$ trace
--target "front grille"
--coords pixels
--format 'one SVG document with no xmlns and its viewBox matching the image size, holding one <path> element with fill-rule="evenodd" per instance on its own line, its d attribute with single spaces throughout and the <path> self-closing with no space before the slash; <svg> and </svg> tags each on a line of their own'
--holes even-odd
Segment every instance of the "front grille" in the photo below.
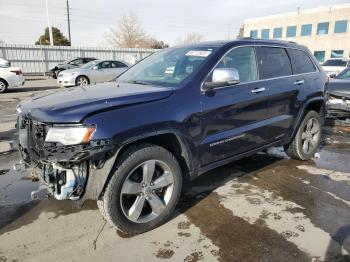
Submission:
<svg viewBox="0 0 350 262">
<path fill-rule="evenodd" d="M 23 159 L 27 162 L 32 162 L 36 163 L 44 157 L 44 149 L 45 137 L 48 129 L 47 125 L 27 118 L 19 117 L 18 121 L 19 137 L 20 150 L 22 154 Z"/>
</svg>

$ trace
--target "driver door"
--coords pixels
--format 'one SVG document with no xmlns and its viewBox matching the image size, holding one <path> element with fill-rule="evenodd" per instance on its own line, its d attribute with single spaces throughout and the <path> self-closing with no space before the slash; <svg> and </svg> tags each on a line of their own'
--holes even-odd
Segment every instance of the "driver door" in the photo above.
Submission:
<svg viewBox="0 0 350 262">
<path fill-rule="evenodd" d="M 92 76 L 92 82 L 96 83 L 100 82 L 104 82 L 109 81 L 109 77 L 111 69 L 110 61 L 105 61 L 101 62 L 94 67 L 97 69 L 93 69 Z"/>
<path fill-rule="evenodd" d="M 207 91 L 202 91 L 201 99 L 202 109 L 201 119 L 202 133 L 202 138 L 199 150 L 201 165 L 204 166 L 223 159 L 249 151 L 262 146 L 266 143 L 266 129 L 268 125 L 267 117 L 268 93 L 268 89 L 264 80 L 259 80 L 259 70 L 255 51 L 255 47 L 250 46 L 234 48 L 225 55 L 214 69 L 232 68 L 238 71 L 240 83 L 233 85 L 229 85 L 217 87 Z M 211 73 L 205 81 L 211 83 L 213 73 Z"/>
</svg>

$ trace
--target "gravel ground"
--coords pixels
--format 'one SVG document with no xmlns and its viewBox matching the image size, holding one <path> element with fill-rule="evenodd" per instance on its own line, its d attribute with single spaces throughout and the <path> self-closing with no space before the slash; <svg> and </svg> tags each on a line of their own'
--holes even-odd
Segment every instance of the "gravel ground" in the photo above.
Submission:
<svg viewBox="0 0 350 262">
<path fill-rule="evenodd" d="M 117 259 L 121 261 L 242 261 L 350 261 L 350 168 L 350 128 L 338 127 L 325 127 L 323 141 L 315 160 L 303 162 L 288 159 L 280 148 L 274 148 L 214 170 L 203 175 L 186 187 L 184 194 L 172 219 L 164 225 L 150 232 L 132 237 L 116 231 L 103 220 L 94 202 L 88 202 L 83 208 L 78 208 L 70 202 L 51 199 L 36 201 L 30 201 L 30 192 L 38 186 L 37 182 L 32 182 L 30 171 L 14 172 L 11 167 L 19 160 L 13 139 L 15 132 L 15 106 L 21 100 L 57 87 L 54 79 L 44 80 L 31 78 L 23 88 L 11 89 L 9 93 L 0 95 L 0 261 L 109 261 Z"/>
</svg>

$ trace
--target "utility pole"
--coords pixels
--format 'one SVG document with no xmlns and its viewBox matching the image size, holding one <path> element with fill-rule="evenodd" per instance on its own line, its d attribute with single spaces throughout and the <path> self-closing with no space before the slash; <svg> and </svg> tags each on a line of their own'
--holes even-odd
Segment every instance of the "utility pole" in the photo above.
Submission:
<svg viewBox="0 0 350 262">
<path fill-rule="evenodd" d="M 68 29 L 68 34 L 70 46 L 72 45 L 71 38 L 70 22 L 70 11 L 69 4 L 69 0 L 66 0 L 67 9 L 67 13 Z"/>
<path fill-rule="evenodd" d="M 46 0 L 46 6 L 47 20 L 49 31 L 50 45 L 52 46 L 54 45 L 53 38 L 52 29 L 50 23 L 49 15 L 48 4 L 48 0 Z"/>
</svg>

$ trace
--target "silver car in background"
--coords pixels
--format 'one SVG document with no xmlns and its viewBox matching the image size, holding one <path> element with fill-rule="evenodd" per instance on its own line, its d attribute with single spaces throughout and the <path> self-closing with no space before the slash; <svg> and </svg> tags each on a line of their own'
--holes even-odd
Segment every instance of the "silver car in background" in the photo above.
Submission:
<svg viewBox="0 0 350 262">
<path fill-rule="evenodd" d="M 86 64 L 79 68 L 65 70 L 59 73 L 58 78 L 58 84 L 66 87 L 75 86 L 84 86 L 90 84 L 110 81 L 117 77 L 121 74 L 128 69 L 129 65 L 125 62 L 116 60 L 95 60 Z"/>
</svg>

